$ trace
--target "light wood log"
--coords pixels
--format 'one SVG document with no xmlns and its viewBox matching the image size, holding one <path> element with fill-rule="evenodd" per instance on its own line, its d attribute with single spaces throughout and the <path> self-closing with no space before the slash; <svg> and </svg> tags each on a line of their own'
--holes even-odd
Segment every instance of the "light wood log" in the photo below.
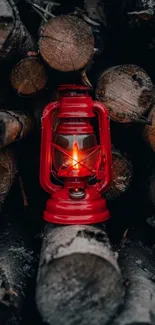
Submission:
<svg viewBox="0 0 155 325">
<path fill-rule="evenodd" d="M 97 84 L 96 94 L 96 98 L 100 101 L 104 103 L 107 108 L 109 112 L 110 117 L 115 121 L 122 123 L 142 122 L 147 123 L 147 121 L 144 116 L 148 109 L 149 109 L 152 102 L 152 93 L 153 85 L 151 79 L 143 69 L 135 65 L 121 65 L 119 66 L 112 67 L 101 74 Z"/>
<path fill-rule="evenodd" d="M 64 15 L 60 15 L 53 19 L 50 19 L 46 24 L 42 26 L 40 33 L 40 42 L 39 40 L 40 53 L 44 60 L 53 68 L 60 71 L 76 71 L 85 67 L 91 59 L 94 53 L 94 39 L 91 28 L 83 20 L 79 18 L 74 16 Z"/>
<path fill-rule="evenodd" d="M 60 226 L 47 225 L 45 229 L 37 281 L 36 296 L 36 303 L 43 320 L 47 324 L 87 325 L 106 324 L 115 314 L 123 300 L 124 290 L 122 283 L 122 279 L 119 270 L 116 257 L 112 250 L 104 228 L 100 229 L 92 226 L 68 226 L 64 227 Z"/>
</svg>

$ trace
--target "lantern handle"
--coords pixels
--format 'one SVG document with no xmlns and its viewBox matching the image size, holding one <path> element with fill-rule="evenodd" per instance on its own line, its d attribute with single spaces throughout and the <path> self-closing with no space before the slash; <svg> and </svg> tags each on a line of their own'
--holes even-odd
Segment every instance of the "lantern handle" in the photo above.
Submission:
<svg viewBox="0 0 155 325">
<path fill-rule="evenodd" d="M 98 191 L 103 193 L 104 192 L 108 189 L 111 183 L 112 179 L 112 158 L 111 143 L 110 128 L 110 124 L 108 112 L 106 106 L 100 102 L 94 101 L 93 104 L 94 111 L 96 112 L 98 116 L 99 126 L 99 134 L 100 142 L 101 154 L 104 159 L 104 171 L 99 169 L 97 173 L 97 179 L 98 179 L 102 180 L 94 185 Z"/>
<path fill-rule="evenodd" d="M 42 128 L 41 133 L 41 142 L 40 163 L 40 181 L 41 185 L 45 191 L 50 192 L 48 193 L 54 192 L 61 188 L 61 186 L 56 185 L 52 183 L 50 178 L 51 174 L 52 158 L 52 152 L 51 147 L 52 147 L 53 127 L 53 115 L 56 110 L 59 106 L 59 102 L 52 102 L 47 105 L 44 109 L 41 121 Z"/>
</svg>

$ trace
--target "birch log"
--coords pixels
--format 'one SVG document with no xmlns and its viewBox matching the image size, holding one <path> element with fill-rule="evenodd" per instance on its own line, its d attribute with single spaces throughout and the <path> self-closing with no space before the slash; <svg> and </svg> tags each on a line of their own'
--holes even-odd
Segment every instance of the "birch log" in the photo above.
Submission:
<svg viewBox="0 0 155 325">
<path fill-rule="evenodd" d="M 123 301 L 124 289 L 120 272 L 117 263 L 116 257 L 112 250 L 105 230 L 90 226 L 68 226 L 64 227 L 60 226 L 46 225 L 41 254 L 40 263 L 37 280 L 36 295 L 36 301 L 38 309 L 44 322 L 49 325 L 55 324 L 59 325 L 65 324 L 72 325 L 76 324 L 82 325 L 91 324 L 89 325 L 106 324 L 113 317 Z"/>
<path fill-rule="evenodd" d="M 124 304 L 120 314 L 116 319 L 113 325 L 152 325 L 155 323 L 155 285 L 154 281 L 155 277 L 155 267 L 153 255 L 149 249 L 144 247 L 141 242 L 136 242 L 132 240 L 122 248 L 120 249 L 119 256 L 119 264 L 123 274 L 126 285 L 126 292 Z"/>
</svg>

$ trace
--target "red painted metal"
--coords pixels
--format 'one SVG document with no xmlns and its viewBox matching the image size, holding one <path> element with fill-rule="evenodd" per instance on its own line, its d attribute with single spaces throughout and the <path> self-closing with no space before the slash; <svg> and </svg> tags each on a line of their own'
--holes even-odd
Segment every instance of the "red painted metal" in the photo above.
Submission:
<svg viewBox="0 0 155 325">
<path fill-rule="evenodd" d="M 86 224 L 102 222 L 109 219 L 110 215 L 105 200 L 102 195 L 110 185 L 112 177 L 112 167 L 111 148 L 109 119 L 107 111 L 105 106 L 98 102 L 94 102 L 88 92 L 89 88 L 75 85 L 63 85 L 58 88 L 62 91 L 62 95 L 58 102 L 54 102 L 47 105 L 43 111 L 42 122 L 41 152 L 40 165 L 40 182 L 45 191 L 49 192 L 51 196 L 47 202 L 43 217 L 46 221 L 55 223 L 66 224 Z M 97 120 L 99 131 L 99 139 L 98 144 L 96 139 L 92 122 L 93 119 Z M 63 184 L 62 186 L 56 185 L 52 182 L 52 175 L 60 179 Z M 95 179 L 95 184 L 90 186 L 90 178 Z M 75 196 L 70 196 L 70 190 L 75 191 Z M 82 188 L 83 197 L 77 197 L 80 192 Z M 55 113 L 57 116 L 57 122 L 55 122 Z"/>
</svg>

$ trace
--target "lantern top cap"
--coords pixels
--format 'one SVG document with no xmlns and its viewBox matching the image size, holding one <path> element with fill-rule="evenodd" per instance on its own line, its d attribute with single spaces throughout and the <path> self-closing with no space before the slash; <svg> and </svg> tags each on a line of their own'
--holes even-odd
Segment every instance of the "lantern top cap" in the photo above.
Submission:
<svg viewBox="0 0 155 325">
<path fill-rule="evenodd" d="M 59 91 L 72 90 L 70 91 L 74 90 L 89 91 L 92 89 L 90 87 L 82 86 L 83 85 L 69 84 L 62 84 L 64 85 L 59 85 L 58 89 Z"/>
</svg>

